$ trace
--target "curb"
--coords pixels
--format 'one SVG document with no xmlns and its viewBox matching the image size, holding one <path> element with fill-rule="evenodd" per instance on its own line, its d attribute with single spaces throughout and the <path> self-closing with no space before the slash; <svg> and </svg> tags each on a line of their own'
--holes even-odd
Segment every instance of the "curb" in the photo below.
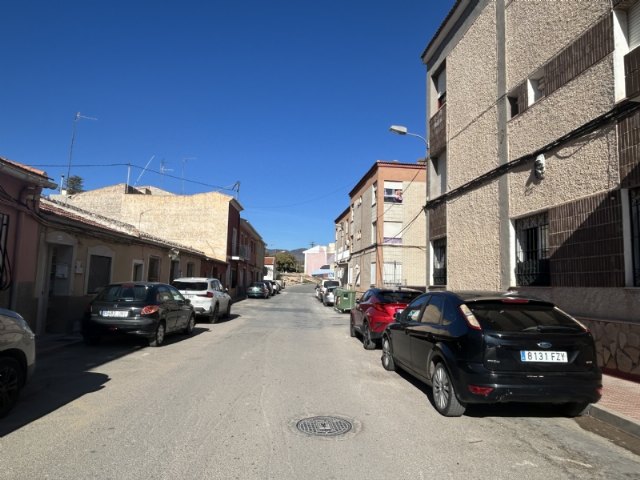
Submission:
<svg viewBox="0 0 640 480">
<path fill-rule="evenodd" d="M 592 417 L 604 422 L 624 432 L 640 439 L 640 424 L 636 421 L 596 404 L 589 407 L 587 414 Z"/>
<path fill-rule="evenodd" d="M 50 354 L 66 348 L 71 345 L 83 343 L 83 338 L 71 337 L 69 338 L 63 338 L 56 340 L 49 340 L 39 346 L 36 339 L 36 358 Z"/>
</svg>

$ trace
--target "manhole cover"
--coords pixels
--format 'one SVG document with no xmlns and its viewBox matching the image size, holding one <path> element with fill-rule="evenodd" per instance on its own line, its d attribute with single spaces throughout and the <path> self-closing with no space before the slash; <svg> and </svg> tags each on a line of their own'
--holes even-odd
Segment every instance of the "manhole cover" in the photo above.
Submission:
<svg viewBox="0 0 640 480">
<path fill-rule="evenodd" d="M 352 424 L 348 421 L 344 419 L 336 417 L 320 416 L 299 420 L 296 425 L 296 428 L 300 431 L 309 435 L 322 436 L 336 436 L 344 434 L 348 432 L 352 429 Z"/>
</svg>

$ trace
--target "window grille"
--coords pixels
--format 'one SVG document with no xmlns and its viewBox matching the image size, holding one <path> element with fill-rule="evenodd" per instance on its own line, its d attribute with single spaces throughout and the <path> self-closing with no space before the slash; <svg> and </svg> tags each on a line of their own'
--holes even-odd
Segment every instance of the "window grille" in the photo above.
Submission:
<svg viewBox="0 0 640 480">
<path fill-rule="evenodd" d="M 547 212 L 517 220 L 515 221 L 516 236 L 516 284 L 519 286 L 550 286 L 549 252 L 548 245 L 548 231 L 549 229 Z"/>
<path fill-rule="evenodd" d="M 632 238 L 633 277 L 634 281 L 634 286 L 640 286 L 640 188 L 637 188 L 630 191 L 630 208 L 631 216 Z"/>
<path fill-rule="evenodd" d="M 446 285 L 447 283 L 446 249 L 447 245 L 446 238 L 441 238 L 433 241 L 434 260 L 433 281 L 433 285 Z"/>
<path fill-rule="evenodd" d="M 384 262 L 383 269 L 383 283 L 386 285 L 403 285 L 407 283 L 402 280 L 402 263 L 398 261 L 391 262 Z"/>
</svg>

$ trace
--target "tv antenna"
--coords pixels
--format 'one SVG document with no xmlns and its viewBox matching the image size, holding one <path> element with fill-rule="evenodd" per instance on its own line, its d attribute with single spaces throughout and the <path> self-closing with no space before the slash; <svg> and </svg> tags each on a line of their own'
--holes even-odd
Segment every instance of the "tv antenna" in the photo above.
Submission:
<svg viewBox="0 0 640 480">
<path fill-rule="evenodd" d="M 171 172 L 174 170 L 172 169 L 166 168 L 165 165 L 166 163 L 164 159 L 162 159 L 160 163 L 160 172 L 162 176 L 162 179 L 161 184 L 164 189 L 164 176 L 166 172 Z"/>
<path fill-rule="evenodd" d="M 81 119 L 84 119 L 96 121 L 99 120 L 96 118 L 82 115 L 80 112 L 77 112 L 74 117 L 73 124 L 69 155 L 68 167 L 66 179 L 66 186 L 68 187 L 72 162 L 73 147 L 75 142 L 77 122 Z"/>
<path fill-rule="evenodd" d="M 134 186 L 137 186 L 138 183 L 142 177 L 152 161 L 155 157 L 155 155 L 152 155 L 142 171 L 134 184 Z"/>
</svg>

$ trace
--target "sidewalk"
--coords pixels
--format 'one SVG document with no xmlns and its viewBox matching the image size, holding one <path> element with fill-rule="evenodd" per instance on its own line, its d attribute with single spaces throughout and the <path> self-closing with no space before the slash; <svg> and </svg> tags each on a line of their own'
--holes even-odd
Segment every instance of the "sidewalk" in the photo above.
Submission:
<svg viewBox="0 0 640 480">
<path fill-rule="evenodd" d="M 636 436 L 640 441 L 640 383 L 622 379 L 607 375 L 603 375 L 603 390 L 601 400 L 596 404 L 590 406 L 588 414 L 593 417 L 629 434 Z M 82 338 L 80 334 L 75 332 L 66 334 L 49 334 L 37 336 L 36 341 L 36 347 L 38 358 L 45 357 L 50 354 L 57 352 L 71 345 L 82 343 Z"/>
<path fill-rule="evenodd" d="M 603 388 L 602 397 L 600 401 L 589 408 L 589 415 L 613 426 L 640 439 L 640 383 L 622 379 L 607 375 L 603 375 Z"/>
</svg>

